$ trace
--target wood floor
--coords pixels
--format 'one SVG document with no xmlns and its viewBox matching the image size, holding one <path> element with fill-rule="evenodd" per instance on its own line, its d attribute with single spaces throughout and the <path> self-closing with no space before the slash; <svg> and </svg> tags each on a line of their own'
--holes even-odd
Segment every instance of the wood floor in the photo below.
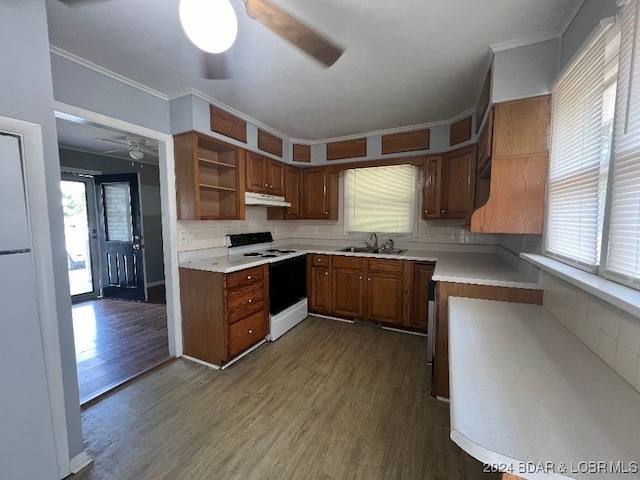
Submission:
<svg viewBox="0 0 640 480">
<path fill-rule="evenodd" d="M 165 366 L 107 396 L 82 412 L 86 449 L 96 463 L 73 478 L 77 480 L 167 479 L 221 480 L 240 479 L 336 479 L 429 479 L 440 480 L 499 478 L 481 473 L 482 465 L 468 456 L 449 439 L 449 406 L 429 398 L 426 371 L 426 343 L 424 338 L 363 326 L 311 317 L 273 343 L 267 343 L 224 371 L 217 371 L 180 359 Z"/>
<path fill-rule="evenodd" d="M 73 305 L 74 334 L 81 404 L 85 404 L 100 395 L 170 358 L 168 348 L 166 305 L 162 303 L 145 303 L 105 299 L 100 299 Z"/>
</svg>

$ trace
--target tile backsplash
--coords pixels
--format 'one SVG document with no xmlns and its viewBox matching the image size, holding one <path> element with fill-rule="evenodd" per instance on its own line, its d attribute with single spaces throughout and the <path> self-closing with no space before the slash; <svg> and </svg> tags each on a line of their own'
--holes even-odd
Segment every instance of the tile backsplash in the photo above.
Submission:
<svg viewBox="0 0 640 480">
<path fill-rule="evenodd" d="M 275 240 L 339 240 L 351 241 L 359 243 L 367 239 L 368 235 L 345 235 L 341 213 L 338 221 L 315 220 L 295 220 L 281 221 L 267 220 L 267 212 L 265 207 L 247 207 L 244 221 L 178 221 L 178 251 L 200 250 L 225 246 L 225 236 L 229 234 L 246 233 L 261 231 L 271 231 Z M 416 235 L 403 237 L 393 236 L 395 242 L 405 244 L 427 244 L 431 243 L 448 244 L 465 244 L 494 245 L 498 243 L 498 237 L 494 235 L 475 234 L 462 229 L 462 220 L 446 221 L 427 221 L 419 220 Z M 379 234 L 379 243 L 387 240 L 387 235 Z"/>
<path fill-rule="evenodd" d="M 543 275 L 544 300 L 542 305 L 548 311 L 633 387 L 640 393 L 640 319 L 577 288 L 546 272 Z"/>
</svg>

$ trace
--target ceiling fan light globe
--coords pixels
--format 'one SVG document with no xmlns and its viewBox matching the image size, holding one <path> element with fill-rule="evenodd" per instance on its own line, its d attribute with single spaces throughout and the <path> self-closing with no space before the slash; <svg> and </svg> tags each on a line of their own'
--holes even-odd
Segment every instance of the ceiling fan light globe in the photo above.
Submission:
<svg viewBox="0 0 640 480">
<path fill-rule="evenodd" d="M 229 0 L 180 0 L 179 13 L 181 24 L 188 38 L 200 49 L 209 53 L 221 53 L 229 49 L 234 42 L 237 34 L 237 18 L 234 10 Z"/>
<path fill-rule="evenodd" d="M 134 150 L 130 150 L 129 153 L 130 157 L 135 160 L 141 160 L 144 156 L 144 152 L 140 150 L 132 149 Z"/>
</svg>

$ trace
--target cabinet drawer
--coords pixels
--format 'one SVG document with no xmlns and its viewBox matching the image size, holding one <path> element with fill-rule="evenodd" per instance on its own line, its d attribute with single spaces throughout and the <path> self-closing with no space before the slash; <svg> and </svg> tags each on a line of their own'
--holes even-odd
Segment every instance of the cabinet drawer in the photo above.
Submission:
<svg viewBox="0 0 640 480">
<path fill-rule="evenodd" d="M 263 283 L 251 284 L 244 287 L 227 291 L 227 316 L 229 324 L 233 323 L 250 315 L 256 312 L 261 312 L 264 308 L 265 301 Z"/>
<path fill-rule="evenodd" d="M 368 258 L 368 271 L 384 272 L 401 274 L 403 270 L 403 261 L 401 260 L 377 259 L 375 258 Z"/>
<path fill-rule="evenodd" d="M 359 269 L 364 269 L 364 264 L 365 258 L 361 257 L 356 257 L 335 255 L 332 261 L 332 267 L 336 268 Z"/>
<path fill-rule="evenodd" d="M 313 255 L 310 255 L 312 265 L 318 265 L 327 266 L 329 265 L 330 257 L 329 255 L 315 254 L 311 254 Z"/>
<path fill-rule="evenodd" d="M 226 281 L 226 286 L 229 290 L 239 286 L 243 286 L 249 283 L 261 282 L 264 278 L 264 271 L 263 266 L 259 266 L 250 268 L 227 274 Z"/>
<path fill-rule="evenodd" d="M 229 326 L 229 341 L 228 346 L 229 358 L 234 357 L 264 338 L 269 332 L 268 321 L 263 312 L 259 312 Z"/>
</svg>

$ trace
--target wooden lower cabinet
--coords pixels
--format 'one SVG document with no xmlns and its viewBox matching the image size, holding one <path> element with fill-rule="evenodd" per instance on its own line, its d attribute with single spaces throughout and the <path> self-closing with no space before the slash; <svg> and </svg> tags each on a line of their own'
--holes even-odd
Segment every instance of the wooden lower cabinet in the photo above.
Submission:
<svg viewBox="0 0 640 480">
<path fill-rule="evenodd" d="M 179 269 L 181 296 L 183 341 L 184 354 L 220 367 L 269 335 L 268 282 L 268 269 L 267 264 L 227 274 L 182 268 Z"/>
<path fill-rule="evenodd" d="M 307 256 L 307 285 L 308 307 L 310 312 L 325 314 L 331 313 L 331 286 L 330 255 L 325 255 L 311 254 Z"/>
<path fill-rule="evenodd" d="M 413 299 L 410 320 L 407 326 L 425 332 L 428 330 L 429 321 L 433 321 L 433 319 L 429 319 L 428 312 L 429 290 L 429 286 L 434 272 L 435 264 L 431 263 L 416 263 L 413 266 L 412 276 L 413 274 Z"/>
<path fill-rule="evenodd" d="M 411 291 L 413 262 L 400 260 L 334 255 L 308 255 L 308 282 L 309 312 L 325 314 L 351 319 L 365 319 L 390 325 L 411 327 L 410 322 Z M 327 288 L 329 292 L 329 303 L 327 306 Z"/>
<path fill-rule="evenodd" d="M 449 296 L 492 300 L 541 305 L 543 297 L 543 290 L 536 290 L 494 286 L 444 282 L 438 282 L 436 298 L 436 316 L 435 351 L 433 382 L 433 395 L 438 397 L 449 398 L 449 369 L 448 346 L 448 300 Z"/>
</svg>

